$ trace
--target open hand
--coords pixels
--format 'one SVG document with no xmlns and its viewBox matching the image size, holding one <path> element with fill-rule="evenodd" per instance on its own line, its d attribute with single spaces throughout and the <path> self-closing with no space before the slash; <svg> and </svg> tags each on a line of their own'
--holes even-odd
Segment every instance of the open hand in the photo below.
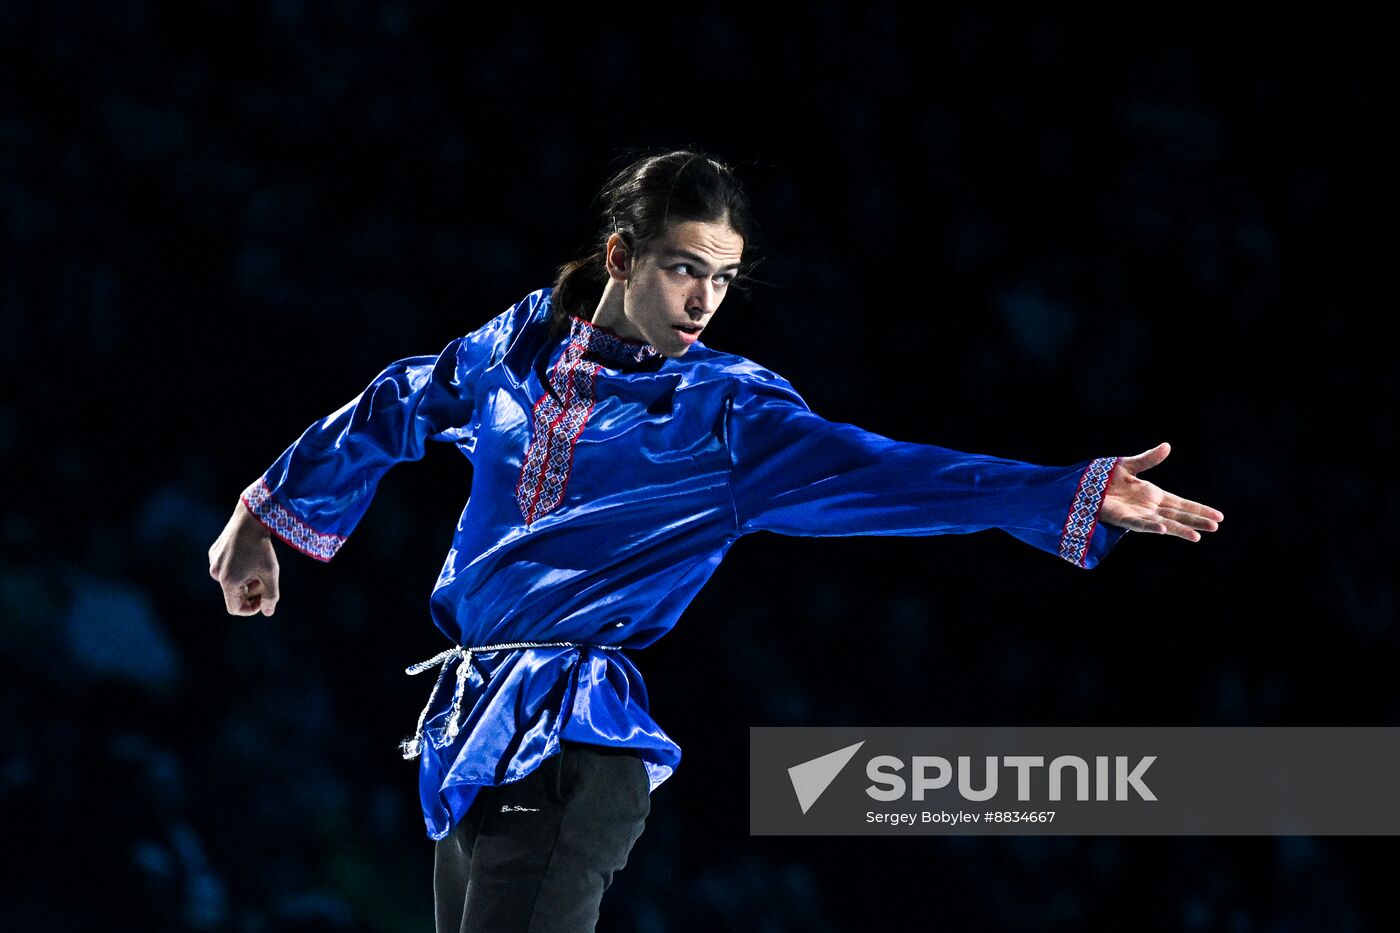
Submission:
<svg viewBox="0 0 1400 933">
<path fill-rule="evenodd" d="M 1164 461 L 1170 453 L 1170 444 L 1163 443 L 1137 456 L 1121 458 L 1115 467 L 1105 492 L 1099 518 L 1103 523 L 1133 531 L 1173 535 L 1194 542 L 1201 540 L 1201 533 L 1216 531 L 1224 513 L 1199 503 L 1178 497 L 1141 478 L 1140 474 Z"/>
</svg>

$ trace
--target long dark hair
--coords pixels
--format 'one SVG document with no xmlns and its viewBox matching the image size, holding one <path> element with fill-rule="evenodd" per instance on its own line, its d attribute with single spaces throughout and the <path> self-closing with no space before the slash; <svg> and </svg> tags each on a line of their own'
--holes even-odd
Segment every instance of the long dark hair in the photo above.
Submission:
<svg viewBox="0 0 1400 933">
<path fill-rule="evenodd" d="M 551 324 L 556 336 L 568 331 L 570 314 L 591 319 L 608 278 L 605 263 L 605 244 L 612 233 L 619 233 L 633 257 L 642 253 L 650 242 L 666 233 L 669 224 L 687 221 L 725 222 L 744 239 L 743 259 L 730 287 L 742 289 L 756 261 L 754 246 L 756 232 L 748 198 L 731 167 L 694 148 L 647 154 L 628 165 L 606 182 L 598 197 L 602 214 L 599 237 L 591 254 L 560 266 L 553 288 Z"/>
</svg>

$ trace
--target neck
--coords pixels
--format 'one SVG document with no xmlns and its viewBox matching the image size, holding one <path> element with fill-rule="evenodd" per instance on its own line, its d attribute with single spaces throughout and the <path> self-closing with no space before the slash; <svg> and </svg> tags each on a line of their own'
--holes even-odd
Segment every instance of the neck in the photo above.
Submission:
<svg viewBox="0 0 1400 933">
<path fill-rule="evenodd" d="M 605 285 L 602 295 L 591 319 L 594 324 L 608 329 L 622 337 L 634 340 L 645 340 L 642 334 L 635 329 L 625 314 L 623 298 L 625 283 L 611 278 Z"/>
</svg>

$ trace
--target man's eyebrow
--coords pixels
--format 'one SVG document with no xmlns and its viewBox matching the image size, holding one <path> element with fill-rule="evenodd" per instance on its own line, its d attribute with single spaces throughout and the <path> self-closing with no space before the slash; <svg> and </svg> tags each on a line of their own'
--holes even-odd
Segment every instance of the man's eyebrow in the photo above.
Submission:
<svg viewBox="0 0 1400 933">
<path fill-rule="evenodd" d="M 689 260 L 693 263 L 704 267 L 708 267 L 708 263 L 705 259 L 698 255 L 688 251 L 679 249 L 671 249 L 662 254 L 668 257 L 677 257 Z M 722 271 L 734 271 L 740 268 L 741 263 L 736 262 L 726 267 Z"/>
</svg>

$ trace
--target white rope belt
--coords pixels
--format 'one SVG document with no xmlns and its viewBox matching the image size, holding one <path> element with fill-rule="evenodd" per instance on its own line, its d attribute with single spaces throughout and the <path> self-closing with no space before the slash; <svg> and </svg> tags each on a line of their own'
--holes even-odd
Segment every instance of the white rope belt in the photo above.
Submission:
<svg viewBox="0 0 1400 933">
<path fill-rule="evenodd" d="M 439 676 L 425 706 L 419 716 L 414 736 L 399 743 L 404 758 L 410 760 L 418 757 L 422 750 L 425 722 L 452 662 L 459 659 L 452 707 L 446 728 L 447 738 L 455 738 L 459 731 L 461 708 L 466 682 L 469 677 L 474 653 L 486 653 L 494 651 L 528 648 L 561 647 L 579 648 L 588 647 L 604 650 L 621 650 L 619 645 L 600 645 L 564 641 L 542 642 L 521 641 L 473 647 L 453 646 L 426 660 L 413 664 L 404 670 L 407 675 L 416 675 L 441 664 Z"/>
</svg>

